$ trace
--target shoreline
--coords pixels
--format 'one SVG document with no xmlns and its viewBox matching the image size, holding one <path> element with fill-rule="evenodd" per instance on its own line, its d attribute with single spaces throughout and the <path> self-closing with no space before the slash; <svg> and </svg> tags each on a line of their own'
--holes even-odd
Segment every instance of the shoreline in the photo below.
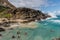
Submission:
<svg viewBox="0 0 60 40">
<path fill-rule="evenodd" d="M 16 27 L 19 27 L 19 28 L 36 28 L 37 27 L 37 22 L 36 21 L 33 21 L 28 23 L 20 23 L 28 20 L 20 20 L 20 19 L 16 19 L 16 20 L 7 20 L 6 18 L 2 18 L 2 19 L 0 18 L 0 28 L 3 28 L 3 29 L 7 30 L 7 29 L 10 29 L 10 28 L 16 28 Z M 3 19 L 3 20 L 2 19 Z"/>
</svg>

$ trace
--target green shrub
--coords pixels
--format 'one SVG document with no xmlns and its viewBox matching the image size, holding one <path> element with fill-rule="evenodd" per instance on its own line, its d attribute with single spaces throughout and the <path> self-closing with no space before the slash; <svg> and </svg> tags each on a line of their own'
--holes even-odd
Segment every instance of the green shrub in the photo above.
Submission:
<svg viewBox="0 0 60 40">
<path fill-rule="evenodd" d="M 2 12 L 7 9 L 10 9 L 8 7 L 0 6 L 0 12 Z"/>
<path fill-rule="evenodd" d="M 8 13 L 0 13 L 0 18 L 11 18 L 12 16 L 12 14 Z"/>
</svg>

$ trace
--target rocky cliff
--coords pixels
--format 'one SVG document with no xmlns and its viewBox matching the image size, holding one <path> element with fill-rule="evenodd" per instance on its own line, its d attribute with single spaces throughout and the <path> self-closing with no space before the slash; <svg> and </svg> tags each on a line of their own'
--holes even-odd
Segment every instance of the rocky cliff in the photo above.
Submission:
<svg viewBox="0 0 60 40">
<path fill-rule="evenodd" d="M 9 29 L 13 27 L 16 27 L 17 24 L 20 27 L 21 26 L 21 27 L 24 27 L 25 26 L 27 27 L 26 25 L 28 24 L 28 26 L 30 26 L 29 28 L 35 28 L 36 27 L 36 24 L 35 23 L 33 25 L 31 23 L 36 21 L 40 21 L 41 19 L 45 19 L 49 17 L 52 17 L 50 15 L 48 15 L 41 12 L 41 11 L 29 8 L 31 8 L 21 7 L 20 8 L 15 8 L 15 7 L 8 4 L 7 5 L 9 5 L 9 6 L 5 6 L 5 4 L 4 3 L 5 1 L 4 0 L 1 1 L 1 0 L 0 0 L 0 2 L 2 5 L 0 5 L 0 32 L 5 31 L 5 29 Z M 2 4 L 1 2 L 3 2 Z M 31 27 L 30 25 L 32 25 Z M 14 24 L 12 25 L 12 24 Z M 24 25 L 22 26 L 22 25 Z M 7 3 L 7 2 L 6 2 Z M 3 5 L 4 4 L 4 5 Z M 30 23 L 30 24 L 29 24 Z"/>
<path fill-rule="evenodd" d="M 50 16 L 41 12 L 41 11 L 29 8 L 22 7 L 18 8 L 12 9 L 8 7 L 0 6 L 1 10 L 0 8 L 0 18 L 7 18 L 8 20 L 12 20 L 16 21 L 16 19 L 27 20 L 23 22 L 29 22 L 34 21 L 38 20 L 37 21 L 42 19 L 46 19 L 47 17 L 51 17 Z"/>
<path fill-rule="evenodd" d="M 15 6 L 11 4 L 8 0 L 0 0 L 0 5 L 7 7 L 9 7 L 13 9 L 16 8 Z"/>
<path fill-rule="evenodd" d="M 45 19 L 48 17 L 50 17 L 50 16 L 43 13 L 41 11 L 29 8 L 22 7 L 18 8 L 17 8 L 13 5 L 7 0 L 0 0 L 0 18 L 6 18 L 10 20 L 12 19 L 16 19 L 27 20 L 27 22 L 38 20 Z"/>
</svg>

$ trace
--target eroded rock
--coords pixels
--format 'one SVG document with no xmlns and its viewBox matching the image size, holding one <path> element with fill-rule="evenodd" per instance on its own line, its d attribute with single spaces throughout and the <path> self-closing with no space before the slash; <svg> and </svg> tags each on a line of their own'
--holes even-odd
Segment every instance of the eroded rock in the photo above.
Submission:
<svg viewBox="0 0 60 40">
<path fill-rule="evenodd" d="M 4 28 L 0 28 L 0 32 L 2 32 L 6 30 Z"/>
</svg>

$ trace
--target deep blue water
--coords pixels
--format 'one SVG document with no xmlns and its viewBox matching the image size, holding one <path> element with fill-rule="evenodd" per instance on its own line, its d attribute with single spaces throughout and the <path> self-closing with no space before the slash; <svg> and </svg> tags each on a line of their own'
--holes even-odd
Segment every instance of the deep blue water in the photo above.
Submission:
<svg viewBox="0 0 60 40">
<path fill-rule="evenodd" d="M 37 28 L 33 29 L 29 28 L 17 28 L 13 30 L 9 30 L 5 32 L 1 32 L 3 36 L 0 38 L 0 40 L 52 40 L 56 38 L 60 38 L 60 16 L 57 16 L 57 18 L 53 18 L 42 21 L 36 23 L 39 23 L 37 24 Z M 12 37 L 13 34 L 16 38 L 12 39 L 11 37 Z M 21 34 L 17 35 L 17 31 L 21 32 L 19 33 Z M 20 36 L 20 38 L 17 37 Z"/>
</svg>

